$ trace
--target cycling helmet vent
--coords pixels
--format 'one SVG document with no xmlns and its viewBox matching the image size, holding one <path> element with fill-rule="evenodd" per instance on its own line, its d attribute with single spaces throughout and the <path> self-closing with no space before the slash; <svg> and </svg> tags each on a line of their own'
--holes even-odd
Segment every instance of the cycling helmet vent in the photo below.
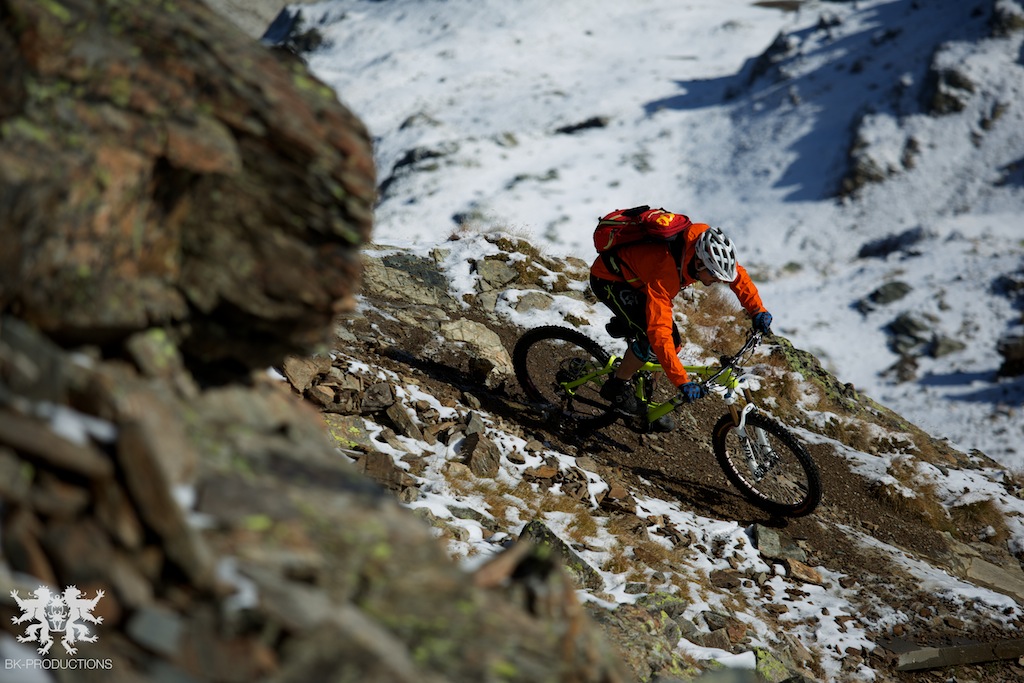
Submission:
<svg viewBox="0 0 1024 683">
<path fill-rule="evenodd" d="M 696 243 L 696 253 L 706 267 L 717 279 L 727 282 L 733 282 L 737 277 L 735 249 L 732 242 L 719 227 L 712 227 L 700 234 Z"/>
</svg>

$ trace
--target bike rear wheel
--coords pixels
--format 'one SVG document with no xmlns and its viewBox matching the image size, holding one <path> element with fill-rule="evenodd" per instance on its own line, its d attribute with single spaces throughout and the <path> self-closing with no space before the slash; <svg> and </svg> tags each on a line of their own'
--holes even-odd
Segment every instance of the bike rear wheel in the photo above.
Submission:
<svg viewBox="0 0 1024 683">
<path fill-rule="evenodd" d="M 822 494 L 820 475 L 817 465 L 797 439 L 782 425 L 766 415 L 754 412 L 746 417 L 745 426 L 746 438 L 739 435 L 731 415 L 723 415 L 714 428 L 712 438 L 715 455 L 727 477 L 753 504 L 771 513 L 791 517 L 805 516 L 814 511 L 820 502 Z M 762 441 L 757 430 L 764 436 Z"/>
<path fill-rule="evenodd" d="M 599 344 L 576 330 L 557 326 L 543 326 L 529 331 L 520 338 L 513 351 L 512 360 L 517 379 L 528 399 L 556 413 L 560 418 L 571 420 L 579 426 L 598 427 L 612 422 L 618 417 L 612 410 L 612 405 L 598 394 L 604 380 L 609 374 L 588 382 L 568 392 L 561 383 L 574 380 L 607 366 L 611 357 Z"/>
</svg>

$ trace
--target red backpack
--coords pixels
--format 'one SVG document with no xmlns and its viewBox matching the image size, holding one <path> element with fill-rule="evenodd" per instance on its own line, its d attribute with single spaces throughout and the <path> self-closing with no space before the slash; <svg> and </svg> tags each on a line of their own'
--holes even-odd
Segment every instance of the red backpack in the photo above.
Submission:
<svg viewBox="0 0 1024 683">
<path fill-rule="evenodd" d="M 640 242 L 669 242 L 692 224 L 686 215 L 669 213 L 663 209 L 652 209 L 646 205 L 626 209 L 613 211 L 600 219 L 594 233 L 594 244 L 609 270 L 620 275 L 620 268 L 617 260 L 613 258 L 614 253 L 623 246 Z"/>
</svg>

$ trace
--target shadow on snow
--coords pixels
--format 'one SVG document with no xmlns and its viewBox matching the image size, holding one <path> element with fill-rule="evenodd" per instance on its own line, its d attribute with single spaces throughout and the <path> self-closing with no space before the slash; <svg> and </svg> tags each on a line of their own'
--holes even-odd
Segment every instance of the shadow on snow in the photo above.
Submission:
<svg viewBox="0 0 1024 683">
<path fill-rule="evenodd" d="M 793 159 L 775 183 L 776 187 L 792 189 L 785 198 L 793 202 L 825 199 L 836 194 L 849 163 L 848 156 L 860 119 L 867 112 L 886 112 L 898 117 L 920 112 L 930 87 L 928 72 L 934 55 L 940 44 L 988 36 L 990 11 L 980 11 L 972 3 L 950 0 L 921 3 L 910 0 L 897 0 L 865 9 L 859 18 L 865 29 L 835 39 L 829 12 L 822 12 L 816 25 L 779 36 L 762 55 L 747 60 L 737 74 L 719 78 L 675 82 L 681 93 L 647 103 L 644 110 L 650 117 L 663 110 L 695 110 L 729 106 L 739 152 L 733 162 L 744 169 L 744 151 L 795 126 L 810 127 L 789 146 Z M 803 64 L 819 64 L 812 70 L 802 71 Z M 909 77 L 912 87 L 899 85 Z"/>
</svg>

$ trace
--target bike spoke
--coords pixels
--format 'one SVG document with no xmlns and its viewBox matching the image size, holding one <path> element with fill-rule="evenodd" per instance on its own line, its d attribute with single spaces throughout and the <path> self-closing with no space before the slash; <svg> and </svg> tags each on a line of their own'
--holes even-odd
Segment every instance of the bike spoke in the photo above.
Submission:
<svg viewBox="0 0 1024 683">
<path fill-rule="evenodd" d="M 528 397 L 532 400 L 556 408 L 569 418 L 577 420 L 588 420 L 607 415 L 610 410 L 609 402 L 602 398 L 599 393 L 610 358 L 599 345 L 575 330 L 555 327 L 546 327 L 531 331 L 517 344 L 513 359 L 518 379 Z M 579 382 L 593 375 L 589 381 Z"/>
<path fill-rule="evenodd" d="M 716 426 L 714 436 L 716 456 L 731 481 L 754 503 L 769 511 L 790 515 L 802 515 L 810 513 L 817 505 L 821 498 L 820 479 L 817 468 L 799 442 L 781 425 L 759 414 L 753 414 L 747 417 L 747 424 L 742 436 L 727 415 Z"/>
<path fill-rule="evenodd" d="M 737 457 L 736 461 L 745 463 L 746 468 L 739 473 L 764 495 L 776 502 L 788 505 L 798 503 L 806 496 L 807 486 L 803 474 L 803 468 L 795 458 L 785 458 L 775 449 L 757 444 L 753 439 L 735 436 L 737 454 L 743 453 L 743 457 Z"/>
</svg>

